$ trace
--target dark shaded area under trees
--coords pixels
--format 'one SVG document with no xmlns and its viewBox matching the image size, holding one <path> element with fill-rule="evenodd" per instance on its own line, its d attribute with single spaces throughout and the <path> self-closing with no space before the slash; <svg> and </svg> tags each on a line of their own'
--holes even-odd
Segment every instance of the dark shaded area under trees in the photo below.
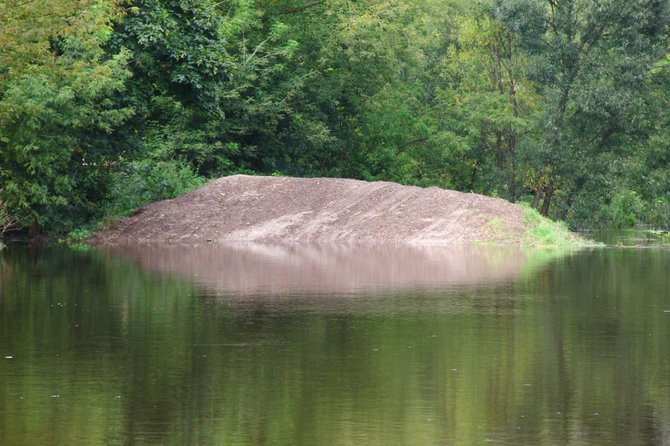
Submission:
<svg viewBox="0 0 670 446">
<path fill-rule="evenodd" d="M 0 7 L 0 227 L 31 227 L 33 232 L 64 233 L 130 213 L 145 202 L 174 197 L 219 176 L 238 173 L 347 177 L 471 191 L 526 202 L 574 227 L 643 224 L 670 225 L 670 36 L 669 0 L 374 0 L 362 1 L 340 0 L 139 0 L 128 2 L 109 0 L 10 0 Z"/>
</svg>

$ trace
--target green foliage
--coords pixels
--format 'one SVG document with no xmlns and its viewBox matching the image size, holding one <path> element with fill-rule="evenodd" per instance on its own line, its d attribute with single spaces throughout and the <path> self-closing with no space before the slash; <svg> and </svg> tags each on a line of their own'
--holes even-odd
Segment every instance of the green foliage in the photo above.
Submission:
<svg viewBox="0 0 670 446">
<path fill-rule="evenodd" d="M 653 74 L 657 74 L 661 72 L 662 71 L 667 71 L 670 67 L 670 54 L 667 54 L 667 55 L 658 61 L 656 63 L 652 69 L 651 72 Z"/>
<path fill-rule="evenodd" d="M 605 208 L 604 213 L 609 216 L 608 220 L 611 225 L 618 228 L 631 227 L 638 222 L 642 212 L 643 204 L 638 195 L 635 191 L 625 190 L 617 191 L 614 195 L 611 204 Z"/>
<path fill-rule="evenodd" d="M 644 222 L 661 228 L 670 228 L 670 199 L 666 196 L 662 196 L 643 202 L 643 209 L 641 213 Z"/>
<path fill-rule="evenodd" d="M 39 0 L 28 2 L 11 1 L 0 3 L 0 196 L 11 219 L 23 226 L 41 225 L 46 231 L 64 233 L 106 216 L 127 214 L 139 205 L 190 190 L 209 178 L 240 172 L 308 176 L 339 176 L 453 188 L 530 202 L 538 190 L 552 215 L 577 228 L 638 222 L 670 223 L 670 150 L 670 75 L 667 52 L 669 14 L 666 0 L 490 0 L 467 2 L 460 0 L 392 0 L 303 2 L 299 0 L 139 0 L 123 3 L 123 11 L 114 0 Z"/>
<path fill-rule="evenodd" d="M 72 15 L 77 20 L 87 17 L 95 22 L 85 30 L 65 28 L 59 32 L 57 49 L 50 48 L 45 44 L 57 37 L 42 29 L 39 34 L 40 44 L 30 50 L 36 57 L 28 67 L 15 60 L 17 68 L 10 67 L 0 85 L 0 197 L 13 218 L 25 225 L 39 225 L 48 231 L 65 231 L 97 215 L 109 174 L 108 163 L 113 162 L 118 153 L 115 130 L 132 115 L 132 109 L 118 106 L 109 98 L 124 88 L 124 83 L 129 74 L 125 68 L 129 55 L 124 51 L 106 55 L 100 47 L 108 35 L 106 31 L 113 16 L 112 9 L 101 15 L 98 4 L 90 4 L 82 9 L 83 2 L 61 12 L 66 16 Z M 25 4 L 30 11 L 21 27 L 37 26 L 43 22 L 38 11 L 30 9 L 39 7 L 41 2 Z"/>
<path fill-rule="evenodd" d="M 67 240 L 72 241 L 74 241 L 86 239 L 91 237 L 92 235 L 91 231 L 90 231 L 86 229 L 79 228 L 69 232 L 67 235 Z"/>
<path fill-rule="evenodd" d="M 162 122 L 150 121 L 138 142 L 142 148 L 140 154 L 142 158 L 150 158 L 157 161 L 177 161 L 192 168 L 201 174 L 212 177 L 224 175 L 232 170 L 233 166 L 232 158 L 239 154 L 239 145 L 233 142 L 226 143 L 221 139 L 214 126 L 207 122 L 203 123 L 198 123 L 198 113 L 170 97 L 159 96 L 151 99 L 151 104 L 155 111 L 160 114 Z"/>
<path fill-rule="evenodd" d="M 56 230 L 59 226 L 76 224 L 79 218 L 89 218 L 95 214 L 109 172 L 106 164 L 114 160 L 114 140 L 111 131 L 132 113 L 129 109 L 114 109 L 105 98 L 122 87 L 124 54 L 101 65 L 93 65 L 77 73 L 71 78 L 52 78 L 46 75 L 35 75 L 18 79 L 6 89 L 0 103 L 0 167 L 0 180 L 4 186 L 0 192 L 3 201 L 15 218 L 27 222 L 35 222 L 50 230 Z"/>
<path fill-rule="evenodd" d="M 5 0 L 0 5 L 0 49 L 0 90 L 4 83 L 28 74 L 43 73 L 52 73 L 63 69 L 62 60 L 58 58 L 73 41 L 78 42 L 80 47 L 87 48 L 96 46 L 111 34 L 111 20 L 119 17 L 116 0 L 35 0 L 31 1 L 13 0 Z"/>
<path fill-rule="evenodd" d="M 162 152 L 162 159 L 179 161 L 190 165 L 202 175 L 219 176 L 241 168 L 273 169 L 272 156 L 267 157 L 279 133 L 278 124 L 288 109 L 288 101 L 302 85 L 301 80 L 290 73 L 285 65 L 295 51 L 297 43 L 288 37 L 288 29 L 280 22 L 267 23 L 249 0 L 226 1 L 196 0 L 181 1 L 159 0 L 142 0 L 133 3 L 124 21 L 117 28 L 110 44 L 114 52 L 127 47 L 132 54 L 133 81 L 129 83 L 126 100 L 140 110 L 133 123 L 134 144 L 141 149 L 138 157 L 155 156 L 158 149 Z"/>
<path fill-rule="evenodd" d="M 443 112 L 446 126 L 463 138 L 467 148 L 464 156 L 467 160 L 464 167 L 469 174 L 459 177 L 455 176 L 455 187 L 490 194 L 495 191 L 505 198 L 515 199 L 517 195 L 519 168 L 523 159 L 519 157 L 521 138 L 531 138 L 532 124 L 530 120 L 537 112 L 539 99 L 531 84 L 523 76 L 523 70 L 527 62 L 527 57 L 519 48 L 519 37 L 512 32 L 512 28 L 498 18 L 499 12 L 490 4 L 485 3 L 474 6 L 457 19 L 453 32 L 455 42 L 448 50 L 442 61 L 443 70 L 441 76 L 443 83 L 439 88 L 438 103 Z"/>
<path fill-rule="evenodd" d="M 117 171 L 112 182 L 108 204 L 106 208 L 107 218 L 113 218 L 128 215 L 141 206 L 150 202 L 173 198 L 188 192 L 204 184 L 205 180 L 196 174 L 190 166 L 181 164 L 177 162 L 145 160 L 130 163 Z"/>
<path fill-rule="evenodd" d="M 532 63 L 527 70 L 527 77 L 536 84 L 543 99 L 544 110 L 538 121 L 542 133 L 541 142 L 534 150 L 535 162 L 550 166 L 562 179 L 560 187 L 567 193 L 560 194 L 559 215 L 565 217 L 590 177 L 601 175 L 612 177 L 612 168 L 635 147 L 635 142 L 643 139 L 651 119 L 650 92 L 645 80 L 655 58 L 665 43 L 664 28 L 668 22 L 668 3 L 660 0 L 623 1 L 565 0 L 547 2 L 532 0 L 508 2 L 515 6 L 514 13 L 502 19 L 511 26 L 522 30 L 520 40 L 526 44 Z M 544 13 L 540 17 L 547 25 L 538 27 L 538 9 L 534 6 L 544 4 Z M 600 210 L 598 206 L 590 209 L 593 216 Z"/>
</svg>

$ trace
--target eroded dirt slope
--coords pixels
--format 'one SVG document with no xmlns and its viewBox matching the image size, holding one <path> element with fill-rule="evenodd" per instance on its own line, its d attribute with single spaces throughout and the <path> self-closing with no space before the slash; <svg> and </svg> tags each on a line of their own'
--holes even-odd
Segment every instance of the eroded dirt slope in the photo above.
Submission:
<svg viewBox="0 0 670 446">
<path fill-rule="evenodd" d="M 134 215 L 118 222 L 96 239 L 102 243 L 201 242 L 246 241 L 268 242 L 357 243 L 405 243 L 429 245 L 469 244 L 475 241 L 517 245 L 526 236 L 528 225 L 523 219 L 523 209 L 504 200 L 432 187 L 422 188 L 387 182 L 368 182 L 348 179 L 272 177 L 237 175 L 218 179 L 192 192 L 171 200 L 156 202 L 140 208 Z"/>
</svg>

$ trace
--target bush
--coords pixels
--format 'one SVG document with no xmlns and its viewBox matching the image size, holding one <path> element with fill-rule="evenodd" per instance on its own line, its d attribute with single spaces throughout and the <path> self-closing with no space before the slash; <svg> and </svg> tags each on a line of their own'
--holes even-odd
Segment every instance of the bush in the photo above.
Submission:
<svg viewBox="0 0 670 446">
<path fill-rule="evenodd" d="M 79 228 L 69 232 L 67 235 L 67 240 L 74 241 L 86 239 L 92 236 L 92 234 L 89 230 L 81 228 Z"/>
<path fill-rule="evenodd" d="M 114 218 L 128 215 L 141 206 L 150 202 L 168 199 L 184 194 L 204 184 L 206 179 L 197 175 L 190 165 L 183 165 L 175 161 L 161 161 L 144 160 L 131 163 L 117 173 L 113 181 L 110 196 L 109 205 L 106 211 L 107 218 Z"/>
<path fill-rule="evenodd" d="M 664 196 L 647 202 L 643 214 L 648 218 L 645 222 L 659 227 L 666 228 L 670 228 L 670 202 L 667 197 Z"/>
<path fill-rule="evenodd" d="M 609 220 L 612 226 L 617 228 L 630 227 L 640 220 L 644 206 L 642 201 L 635 191 L 627 190 L 615 192 L 614 196 L 610 205 L 604 212 L 609 216 Z"/>
</svg>

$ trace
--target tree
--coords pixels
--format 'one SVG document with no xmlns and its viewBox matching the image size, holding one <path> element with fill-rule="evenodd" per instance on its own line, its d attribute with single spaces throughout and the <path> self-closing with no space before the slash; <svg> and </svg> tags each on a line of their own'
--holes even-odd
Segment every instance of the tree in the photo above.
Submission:
<svg viewBox="0 0 670 446">
<path fill-rule="evenodd" d="M 263 14 L 251 0 L 222 1 L 204 0 L 141 0 L 134 2 L 123 22 L 116 29 L 110 45 L 114 52 L 126 47 L 131 51 L 133 76 L 125 101 L 138 109 L 135 123 L 136 143 L 141 149 L 138 157 L 180 163 L 191 166 L 197 173 L 207 176 L 223 175 L 246 167 L 259 168 L 258 139 L 266 138 L 265 143 L 269 146 L 277 131 L 277 122 L 286 110 L 286 97 L 300 86 L 283 65 L 295 49 L 296 43 L 287 37 L 287 28 L 280 22 L 270 24 L 263 20 Z"/>
<path fill-rule="evenodd" d="M 282 139 L 278 146 L 283 147 L 282 170 L 294 174 L 343 176 L 373 180 L 383 179 L 413 184 L 449 186 L 451 182 L 445 168 L 454 155 L 455 137 L 441 129 L 434 105 L 437 83 L 435 79 L 437 55 L 445 44 L 439 37 L 444 29 L 449 27 L 451 2 L 442 0 L 419 1 L 378 0 L 367 2 L 332 0 L 316 4 L 300 2 L 269 2 L 265 11 L 268 21 L 281 20 L 290 28 L 293 37 L 299 44 L 291 62 L 291 69 L 306 79 L 303 89 L 291 98 L 290 111 L 280 125 Z"/>
<path fill-rule="evenodd" d="M 530 130 L 530 119 L 537 110 L 538 98 L 533 86 L 523 76 L 527 63 L 527 55 L 519 49 L 516 34 L 497 18 L 494 4 L 473 5 L 462 13 L 454 30 L 455 41 L 444 59 L 442 77 L 444 84 L 440 95 L 444 114 L 452 116 L 450 126 L 456 129 L 468 142 L 471 161 L 466 169 L 470 173 L 461 180 L 460 188 L 487 193 L 495 192 L 513 200 L 518 197 L 518 145 L 520 137 Z"/>
<path fill-rule="evenodd" d="M 108 99 L 110 95 L 123 89 L 128 72 L 124 69 L 128 54 L 121 52 L 109 56 L 102 51 L 102 44 L 110 36 L 112 20 L 119 14 L 113 1 L 72 1 L 38 0 L 31 2 L 8 1 L 0 8 L 2 59 L 4 66 L 0 71 L 0 198 L 14 219 L 32 227 L 35 233 L 41 225 L 50 230 L 65 229 L 92 218 L 103 199 L 108 166 L 118 158 L 114 133 L 120 124 L 132 114 L 132 109 L 117 107 Z"/>
<path fill-rule="evenodd" d="M 585 214 L 578 207 L 588 204 L 583 195 L 606 191 L 605 183 L 594 185 L 592 179 L 597 176 L 605 177 L 610 165 L 632 142 L 646 131 L 645 100 L 648 91 L 645 79 L 659 48 L 664 27 L 668 22 L 668 4 L 664 0 L 606 1 L 584 0 L 504 0 L 499 3 L 500 18 L 509 28 L 517 31 L 521 42 L 533 56 L 528 76 L 540 89 L 545 107 L 541 125 L 544 135 L 535 155 L 536 162 L 555 173 L 544 193 L 543 213 L 547 213 L 556 190 L 562 189 L 560 212 L 569 218 L 571 213 Z"/>
</svg>

